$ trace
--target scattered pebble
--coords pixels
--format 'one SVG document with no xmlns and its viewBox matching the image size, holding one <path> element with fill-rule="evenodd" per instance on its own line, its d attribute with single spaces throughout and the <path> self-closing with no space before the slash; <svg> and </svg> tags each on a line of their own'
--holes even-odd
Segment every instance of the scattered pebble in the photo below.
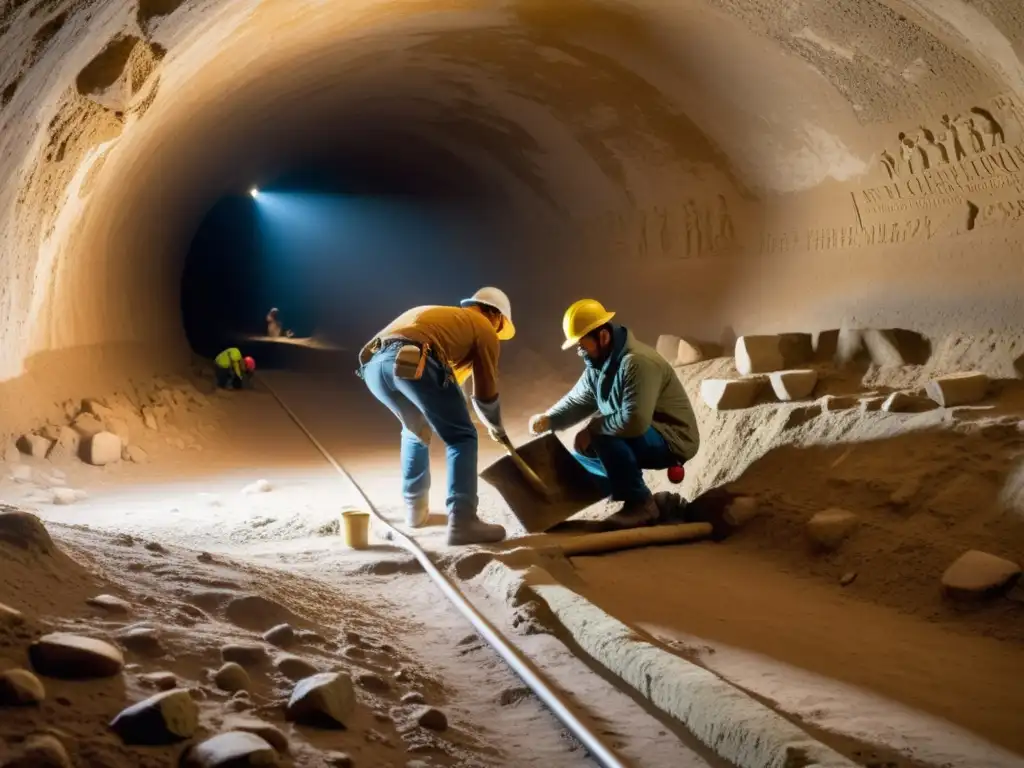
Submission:
<svg viewBox="0 0 1024 768">
<path fill-rule="evenodd" d="M 288 738 L 280 729 L 273 725 L 251 716 L 228 717 L 224 723 L 224 728 L 229 731 L 239 731 L 251 733 L 261 738 L 272 746 L 278 754 L 287 755 L 290 749 Z"/>
<path fill-rule="evenodd" d="M 812 541 L 824 550 L 834 550 L 850 535 L 860 522 L 858 516 L 844 509 L 832 508 L 816 514 L 807 522 L 807 532 Z"/>
<path fill-rule="evenodd" d="M 39 704 L 45 700 L 45 689 L 41 681 L 33 673 L 23 669 L 10 669 L 0 673 L 0 706 L 30 706 Z"/>
<path fill-rule="evenodd" d="M 157 745 L 170 744 L 192 737 L 199 728 L 199 707 L 186 690 L 177 689 L 156 694 L 123 710 L 110 722 L 110 727 L 126 744 L 139 745 Z"/>
<path fill-rule="evenodd" d="M 250 677 L 244 668 L 236 662 L 227 662 L 221 666 L 214 675 L 214 682 L 222 690 L 232 693 L 243 690 L 248 690 L 251 685 Z"/>
<path fill-rule="evenodd" d="M 965 553 L 947 568 L 942 577 L 942 585 L 947 595 L 956 598 L 972 598 L 997 594 L 1012 586 L 1021 575 L 1021 567 L 1016 563 L 982 551 L 971 550 Z"/>
<path fill-rule="evenodd" d="M 24 624 L 24 617 L 21 612 L 0 602 L 0 628 L 6 628 L 20 626 Z"/>
<path fill-rule="evenodd" d="M 127 601 L 112 595 L 102 594 L 95 597 L 89 598 L 85 602 L 91 606 L 100 608 L 110 613 L 125 615 L 132 613 L 131 605 Z"/>
<path fill-rule="evenodd" d="M 286 713 L 289 720 L 319 727 L 344 727 L 354 713 L 356 703 L 352 680 L 348 675 L 340 673 L 321 673 L 305 679 L 297 683 L 287 705 Z"/>
<path fill-rule="evenodd" d="M 167 552 L 166 548 L 157 542 L 148 542 L 144 545 L 146 550 L 157 553 L 166 554 Z"/>
<path fill-rule="evenodd" d="M 352 759 L 348 754 L 339 752 L 330 752 L 324 754 L 323 757 L 327 765 L 333 768 L 351 768 L 354 764 Z"/>
<path fill-rule="evenodd" d="M 154 657 L 162 656 L 165 652 L 157 630 L 147 625 L 127 628 L 118 634 L 117 638 L 126 649 L 139 654 Z"/>
<path fill-rule="evenodd" d="M 182 768 L 243 768 L 247 766 L 275 766 L 279 764 L 274 747 L 261 737 L 253 733 L 244 731 L 229 731 L 210 738 L 192 747 L 183 757 L 181 761 Z"/>
<path fill-rule="evenodd" d="M 422 693 L 413 691 L 405 694 L 401 698 L 401 702 L 404 704 L 425 704 L 426 702 L 425 698 Z"/>
<path fill-rule="evenodd" d="M 221 655 L 224 661 L 229 662 L 234 662 L 243 666 L 254 666 L 266 662 L 269 657 L 267 650 L 261 645 L 236 643 L 238 644 L 229 644 L 221 648 Z"/>
<path fill-rule="evenodd" d="M 68 488 L 69 487 L 57 487 L 52 489 L 52 503 L 56 505 L 71 505 L 86 499 L 88 495 L 84 490 Z"/>
<path fill-rule="evenodd" d="M 432 707 L 421 707 L 414 715 L 416 722 L 421 726 L 428 729 L 436 731 L 443 731 L 447 729 L 448 725 L 448 721 L 446 715 L 439 709 Z"/>
<path fill-rule="evenodd" d="M 177 687 L 177 678 L 173 673 L 166 671 L 159 671 L 157 672 L 147 673 L 140 676 L 140 680 L 147 685 L 163 691 L 171 690 Z"/>
<path fill-rule="evenodd" d="M 844 587 L 849 585 L 853 583 L 856 579 L 858 575 L 856 572 L 848 572 L 841 577 L 840 581 L 840 585 Z"/>
<path fill-rule="evenodd" d="M 72 763 L 60 741 L 52 735 L 39 735 L 28 738 L 25 743 L 15 756 L 3 764 L 3 768 L 72 768 Z"/>
<path fill-rule="evenodd" d="M 120 650 L 101 640 L 68 633 L 52 633 L 42 637 L 30 646 L 29 655 L 33 668 L 45 676 L 68 679 L 81 679 L 110 677 L 120 673 L 124 665 L 124 659 Z"/>
<path fill-rule="evenodd" d="M 276 669 L 287 678 L 293 681 L 298 681 L 317 674 L 320 671 L 313 664 L 299 657 L 288 654 L 283 654 L 274 659 L 273 663 Z"/>
<path fill-rule="evenodd" d="M 296 641 L 296 633 L 293 627 L 289 624 L 280 624 L 266 631 L 263 635 L 264 640 L 276 646 L 283 648 L 290 646 Z"/>
<path fill-rule="evenodd" d="M 357 675 L 356 680 L 360 686 L 370 691 L 381 693 L 388 691 L 390 687 L 389 683 L 377 674 L 367 672 Z"/>
<path fill-rule="evenodd" d="M 266 493 L 272 491 L 273 487 L 271 483 L 265 479 L 260 479 L 242 488 L 242 493 L 246 495 L 251 495 L 259 493 Z"/>
</svg>

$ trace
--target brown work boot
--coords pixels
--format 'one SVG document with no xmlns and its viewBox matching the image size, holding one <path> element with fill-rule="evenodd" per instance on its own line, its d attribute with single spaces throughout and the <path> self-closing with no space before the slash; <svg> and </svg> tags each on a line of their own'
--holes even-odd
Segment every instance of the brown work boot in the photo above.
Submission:
<svg viewBox="0 0 1024 768">
<path fill-rule="evenodd" d="M 501 542 L 506 536 L 505 529 L 500 525 L 483 522 L 473 513 L 472 515 L 449 515 L 447 544 L 451 546 L 459 546 L 473 544 L 487 544 Z"/>
<path fill-rule="evenodd" d="M 616 528 L 627 529 L 651 525 L 659 521 L 660 511 L 653 496 L 647 496 L 643 501 L 626 503 L 621 510 L 608 518 L 607 522 Z"/>
</svg>

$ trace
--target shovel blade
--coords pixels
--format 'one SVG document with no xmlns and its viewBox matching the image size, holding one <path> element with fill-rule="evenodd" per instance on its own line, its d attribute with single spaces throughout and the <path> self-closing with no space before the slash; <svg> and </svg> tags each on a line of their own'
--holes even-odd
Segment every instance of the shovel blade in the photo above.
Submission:
<svg viewBox="0 0 1024 768">
<path fill-rule="evenodd" d="M 604 494 L 588 471 L 580 465 L 554 434 L 548 433 L 516 448 L 520 458 L 537 476 L 550 493 L 546 496 L 533 487 L 511 456 L 502 457 L 480 472 L 480 477 L 498 491 L 528 534 L 543 532 L 604 498 Z"/>
</svg>

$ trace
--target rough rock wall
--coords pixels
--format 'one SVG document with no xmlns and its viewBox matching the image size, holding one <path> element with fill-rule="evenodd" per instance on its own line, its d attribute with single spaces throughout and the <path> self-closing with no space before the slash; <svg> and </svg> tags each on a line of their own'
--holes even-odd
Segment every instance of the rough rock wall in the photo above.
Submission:
<svg viewBox="0 0 1024 768">
<path fill-rule="evenodd" d="M 768 0 L 704 0 L 700 3 L 470 0 L 456 4 L 363 0 L 341 4 L 282 0 L 44 0 L 8 3 L 0 17 L 0 287 L 0 380 L 23 378 L 33 354 L 114 344 L 182 347 L 176 296 L 183 253 L 199 219 L 211 201 L 331 145 L 339 125 L 353 123 L 369 133 L 400 124 L 410 134 L 445 145 L 507 193 L 502 253 L 522 253 L 517 265 L 494 263 L 495 274 L 517 299 L 525 339 L 557 335 L 560 309 L 583 293 L 603 297 L 645 336 L 663 330 L 715 339 L 724 331 L 808 330 L 869 321 L 932 333 L 1020 324 L 1019 218 L 1024 210 L 1022 15 L 1015 0 L 893 0 L 772 2 Z"/>
</svg>

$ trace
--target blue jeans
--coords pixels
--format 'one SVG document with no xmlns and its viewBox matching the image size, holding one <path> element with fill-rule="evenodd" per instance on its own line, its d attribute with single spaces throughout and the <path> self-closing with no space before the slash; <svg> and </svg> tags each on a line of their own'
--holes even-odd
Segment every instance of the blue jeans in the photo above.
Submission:
<svg viewBox="0 0 1024 768">
<path fill-rule="evenodd" d="M 666 469 L 678 463 L 679 459 L 672 454 L 665 440 L 654 427 L 650 427 L 643 435 L 635 438 L 626 438 L 604 435 L 593 435 L 587 454 L 574 453 L 575 458 L 596 478 L 599 484 L 613 500 L 629 503 L 642 502 L 652 495 L 644 481 L 642 469 Z"/>
<path fill-rule="evenodd" d="M 427 497 L 430 486 L 429 444 L 432 432 L 436 432 L 446 446 L 448 484 L 447 509 L 450 516 L 475 515 L 478 503 L 477 478 L 478 435 L 461 390 L 442 365 L 432 357 L 427 359 L 422 377 L 415 381 L 395 377 L 393 370 L 399 346 L 395 345 L 381 350 L 362 368 L 362 376 L 371 393 L 395 414 L 401 425 L 401 462 L 403 482 L 403 495 L 407 503 Z"/>
</svg>

